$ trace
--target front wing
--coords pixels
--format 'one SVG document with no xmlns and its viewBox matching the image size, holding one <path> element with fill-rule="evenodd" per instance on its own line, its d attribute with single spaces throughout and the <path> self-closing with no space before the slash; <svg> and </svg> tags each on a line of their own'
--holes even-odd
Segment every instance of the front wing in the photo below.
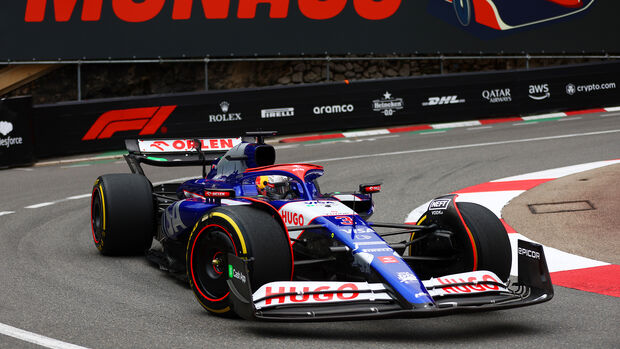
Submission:
<svg viewBox="0 0 620 349">
<path fill-rule="evenodd" d="M 554 294 L 542 245 L 519 240 L 518 259 L 519 276 L 510 280 L 507 284 L 500 281 L 492 272 L 479 271 L 441 277 L 423 281 L 427 293 L 434 301 L 427 304 L 410 304 L 388 284 L 359 282 L 287 281 L 274 282 L 264 285 L 254 292 L 250 284 L 248 261 L 231 254 L 228 255 L 229 265 L 229 280 L 231 307 L 240 317 L 250 320 L 283 321 L 321 321 L 354 320 L 382 318 L 408 318 L 441 316 L 455 313 L 500 310 L 537 304 L 551 300 Z"/>
</svg>

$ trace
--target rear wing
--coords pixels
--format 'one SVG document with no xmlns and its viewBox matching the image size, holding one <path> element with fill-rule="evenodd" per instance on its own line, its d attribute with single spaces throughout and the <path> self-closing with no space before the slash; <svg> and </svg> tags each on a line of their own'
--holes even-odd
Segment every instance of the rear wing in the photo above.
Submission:
<svg viewBox="0 0 620 349">
<path fill-rule="evenodd" d="M 187 166 L 195 166 L 210 165 L 229 150 L 242 142 L 242 138 L 195 138 L 193 139 L 161 139 L 153 140 L 131 139 L 125 140 L 125 146 L 129 153 L 124 157 L 130 168 L 133 173 L 144 175 L 141 164 L 147 164 L 153 166 L 164 167 Z M 195 142 L 199 140 L 204 159 L 195 148 Z"/>
</svg>

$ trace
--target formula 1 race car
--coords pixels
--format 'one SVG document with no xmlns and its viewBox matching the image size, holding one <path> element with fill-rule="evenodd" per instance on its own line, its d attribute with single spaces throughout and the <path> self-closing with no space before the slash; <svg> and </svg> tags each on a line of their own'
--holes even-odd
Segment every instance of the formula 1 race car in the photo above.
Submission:
<svg viewBox="0 0 620 349">
<path fill-rule="evenodd" d="M 373 196 L 382 189 L 379 183 L 362 184 L 356 193 L 322 193 L 317 179 L 325 173 L 323 167 L 310 164 L 275 164 L 275 148 L 263 141 L 268 132 L 252 132 L 241 138 L 154 140 L 126 140 L 128 155 L 124 155 L 132 173 L 102 175 L 94 183 L 91 204 L 92 238 L 103 255 L 136 255 L 145 253 L 150 261 L 175 275 L 186 277 L 199 303 L 212 314 L 276 321 L 306 321 L 396 317 L 436 316 L 455 312 L 501 309 L 537 304 L 552 299 L 553 292 L 542 246 L 519 240 L 518 279 L 511 275 L 511 247 L 505 228 L 491 211 L 474 203 L 455 202 L 455 194 L 434 199 L 417 225 L 368 221 L 374 211 Z M 184 183 L 153 185 L 144 175 L 142 164 L 157 166 L 202 166 L 202 176 Z M 405 235 L 402 242 L 387 242 L 384 238 Z"/>
<path fill-rule="evenodd" d="M 539 24 L 556 20 L 580 13 L 589 9 L 596 0 L 523 0 L 519 1 L 509 0 L 436 0 L 452 3 L 457 18 L 460 24 L 466 27 L 475 22 L 492 29 L 499 30 L 510 30 Z"/>
</svg>

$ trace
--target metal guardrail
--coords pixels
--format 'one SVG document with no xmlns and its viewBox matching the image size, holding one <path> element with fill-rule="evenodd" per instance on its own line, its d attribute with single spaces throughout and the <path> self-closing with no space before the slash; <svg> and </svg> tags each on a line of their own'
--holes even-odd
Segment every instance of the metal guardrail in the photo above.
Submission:
<svg viewBox="0 0 620 349">
<path fill-rule="evenodd" d="M 534 55 L 525 54 L 521 55 L 446 55 L 424 56 L 342 56 L 306 57 L 307 56 L 284 57 L 241 57 L 219 58 L 203 57 L 205 58 L 188 58 L 168 59 L 164 58 L 144 59 L 129 59 L 65 60 L 16 61 L 0 61 L 0 65 L 7 65 L 18 64 L 22 65 L 31 64 L 118 64 L 167 63 L 233 62 L 270 61 L 345 61 L 358 60 L 362 61 L 367 60 L 449 60 L 502 59 L 523 59 L 527 60 L 540 59 L 620 59 L 620 55 L 612 54 L 590 55 Z"/>
<path fill-rule="evenodd" d="M 528 54 L 516 55 L 439 55 L 431 56 L 335 56 L 307 57 L 303 56 L 285 57 L 228 57 L 213 58 L 209 57 L 197 58 L 182 58 L 168 59 L 164 58 L 146 59 L 70 60 L 15 61 L 6 61 L 0 62 L 0 66 L 21 65 L 53 64 L 76 65 L 77 97 L 78 102 L 82 100 L 82 75 L 81 66 L 93 64 L 133 64 L 176 63 L 204 63 L 205 85 L 205 90 L 208 90 L 208 64 L 222 62 L 268 62 L 297 61 L 324 61 L 326 65 L 326 80 L 329 81 L 331 73 L 330 62 L 347 61 L 411 61 L 434 60 L 440 61 L 440 73 L 444 75 L 444 61 L 455 60 L 487 60 L 491 59 L 500 60 L 517 59 L 526 61 L 526 69 L 530 69 L 530 61 L 540 59 L 600 59 L 609 60 L 620 59 L 620 55 L 612 54 L 590 55 L 581 54 L 563 55 L 532 55 Z"/>
</svg>

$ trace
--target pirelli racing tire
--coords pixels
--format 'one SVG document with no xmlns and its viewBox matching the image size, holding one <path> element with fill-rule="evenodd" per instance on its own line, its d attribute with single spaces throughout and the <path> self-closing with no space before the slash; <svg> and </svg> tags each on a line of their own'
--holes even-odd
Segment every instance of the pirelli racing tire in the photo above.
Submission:
<svg viewBox="0 0 620 349">
<path fill-rule="evenodd" d="M 454 256 L 455 258 L 449 261 L 435 261 L 421 262 L 413 266 L 419 277 L 426 278 L 477 270 L 488 270 L 493 272 L 504 281 L 509 279 L 512 259 L 511 245 L 505 228 L 495 214 L 485 207 L 474 203 L 458 202 L 456 206 L 457 210 L 452 213 L 455 217 L 437 216 L 433 217 L 428 211 L 421 220 L 422 225 L 437 224 L 442 229 L 449 230 L 453 234 L 448 244 L 440 239 L 427 239 L 413 244 L 409 255 L 416 256 Z"/>
<path fill-rule="evenodd" d="M 269 282 L 291 280 L 293 268 L 293 261 L 291 245 L 287 234 L 273 215 L 255 207 L 254 206 L 236 206 L 218 207 L 208 212 L 195 226 L 188 241 L 186 257 L 188 279 L 195 296 L 201 305 L 212 314 L 230 317 L 235 315 L 229 304 L 229 289 L 226 282 L 228 275 L 227 253 L 233 253 L 240 257 L 249 259 L 250 284 L 253 291 Z"/>
<path fill-rule="evenodd" d="M 91 222 L 92 234 L 95 245 L 103 255 L 137 255 L 142 254 L 151 246 L 156 225 L 154 203 L 152 195 L 152 185 L 145 176 L 134 174 L 109 174 L 98 177 L 94 184 L 91 199 Z"/>
</svg>

